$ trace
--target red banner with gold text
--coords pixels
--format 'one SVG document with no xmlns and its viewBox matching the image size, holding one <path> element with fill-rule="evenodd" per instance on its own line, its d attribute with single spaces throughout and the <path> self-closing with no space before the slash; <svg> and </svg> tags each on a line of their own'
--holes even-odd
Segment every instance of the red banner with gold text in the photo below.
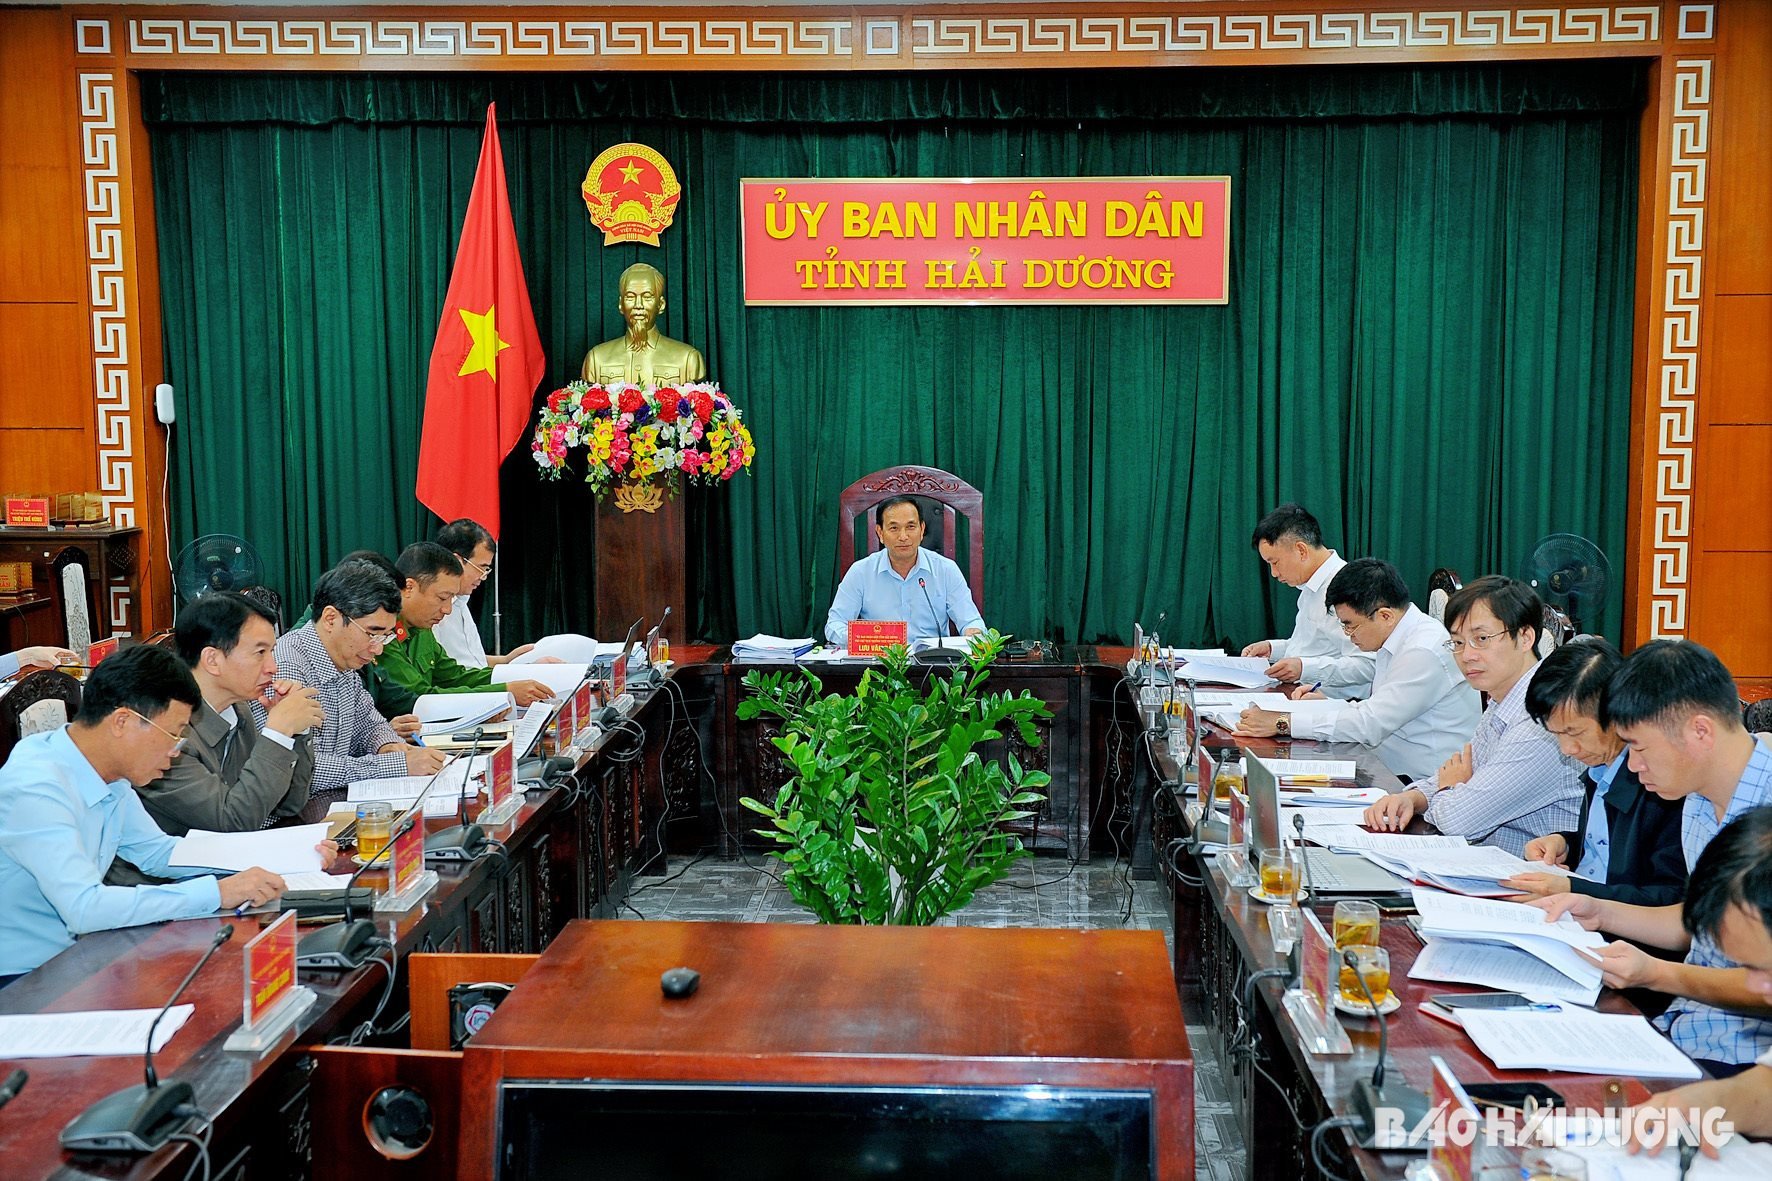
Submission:
<svg viewBox="0 0 1772 1181">
<path fill-rule="evenodd" d="M 746 179 L 741 182 L 745 301 L 753 305 L 1012 304 L 1221 304 L 1228 303 L 1229 177 Z"/>
</svg>

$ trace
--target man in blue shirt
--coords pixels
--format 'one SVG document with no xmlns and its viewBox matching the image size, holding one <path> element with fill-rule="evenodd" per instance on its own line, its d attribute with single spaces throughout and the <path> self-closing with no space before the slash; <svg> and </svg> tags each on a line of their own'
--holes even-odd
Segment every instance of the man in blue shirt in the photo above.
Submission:
<svg viewBox="0 0 1772 1181">
<path fill-rule="evenodd" d="M 949 635 L 949 624 L 963 635 L 981 634 L 985 625 L 957 564 L 944 556 L 921 548 L 926 528 L 920 505 L 911 497 L 899 496 L 882 501 L 875 509 L 876 530 L 882 549 L 854 563 L 842 579 L 827 618 L 826 637 L 833 646 L 846 647 L 850 620 L 906 620 L 909 640 Z"/>
<path fill-rule="evenodd" d="M 162 776 L 185 744 L 185 731 L 201 693 L 191 673 L 171 650 L 143 644 L 111 656 L 87 677 L 80 709 L 69 726 L 21 740 L 0 772 L 0 986 L 41 965 L 85 933 L 165 920 L 198 917 L 243 904 L 260 905 L 281 896 L 285 883 L 259 867 L 218 879 L 206 872 L 172 868 L 169 863 L 177 840 L 156 827 L 133 788 Z M 104 873 L 119 854 L 152 876 L 184 878 L 161 885 L 105 886 Z"/>
<path fill-rule="evenodd" d="M 1713 653 L 1690 641 L 1658 640 L 1634 651 L 1607 685 L 1605 716 L 1626 744 L 1628 768 L 1636 772 L 1644 788 L 1663 799 L 1682 800 L 1681 842 L 1689 872 L 1694 872 L 1706 846 L 1728 822 L 1772 802 L 1772 739 L 1757 739 L 1743 727 L 1736 687 L 1727 669 Z M 1567 913 L 1589 930 L 1603 930 L 1619 938 L 1596 953 L 1605 984 L 1614 988 L 1643 987 L 1676 998 L 1656 1023 L 1677 1047 L 1717 1077 L 1728 1077 L 1772 1051 L 1772 1008 L 1767 997 L 1749 986 L 1748 973 L 1706 933 L 1693 934 L 1682 927 L 1680 906 L 1643 906 L 1571 892 L 1532 901 L 1553 920 Z M 1660 959 L 1625 940 L 1686 954 L 1683 962 Z"/>
<path fill-rule="evenodd" d="M 0 653 L 0 680 L 12 677 L 25 669 L 32 669 L 62 665 L 73 665 L 79 663 L 79 657 L 71 650 L 57 646 L 35 646 L 8 653 Z"/>
</svg>

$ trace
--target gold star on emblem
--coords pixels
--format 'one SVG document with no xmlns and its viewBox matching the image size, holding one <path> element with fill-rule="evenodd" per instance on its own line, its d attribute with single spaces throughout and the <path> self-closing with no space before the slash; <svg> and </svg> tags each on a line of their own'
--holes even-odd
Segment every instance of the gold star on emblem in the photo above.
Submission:
<svg viewBox="0 0 1772 1181">
<path fill-rule="evenodd" d="M 512 346 L 498 337 L 495 323 L 496 305 L 488 307 L 484 314 L 475 314 L 464 308 L 457 309 L 473 343 L 457 376 L 463 376 L 484 371 L 496 381 L 496 359 L 499 352 Z"/>
<path fill-rule="evenodd" d="M 638 183 L 641 170 L 637 161 L 630 158 L 621 170 L 624 181 L 631 183 Z"/>
</svg>

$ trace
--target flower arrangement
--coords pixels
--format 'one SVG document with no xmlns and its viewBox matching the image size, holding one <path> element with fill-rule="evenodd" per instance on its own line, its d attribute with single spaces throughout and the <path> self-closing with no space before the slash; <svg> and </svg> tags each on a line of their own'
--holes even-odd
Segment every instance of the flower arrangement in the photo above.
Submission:
<svg viewBox="0 0 1772 1181">
<path fill-rule="evenodd" d="M 531 453 L 545 478 L 558 479 L 565 471 L 573 448 L 585 448 L 586 480 L 598 497 L 621 485 L 661 483 L 673 492 L 677 473 L 692 481 L 710 485 L 728 480 L 740 470 L 749 468 L 755 456 L 754 442 L 739 410 L 715 383 L 686 383 L 678 386 L 642 387 L 626 384 L 602 385 L 576 381 L 548 395 L 532 435 Z"/>
</svg>

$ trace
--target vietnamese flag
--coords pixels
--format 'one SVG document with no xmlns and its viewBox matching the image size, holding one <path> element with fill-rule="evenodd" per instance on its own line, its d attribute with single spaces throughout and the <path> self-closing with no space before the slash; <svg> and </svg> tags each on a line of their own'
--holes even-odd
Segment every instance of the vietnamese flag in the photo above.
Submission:
<svg viewBox="0 0 1772 1181">
<path fill-rule="evenodd" d="M 416 483 L 417 498 L 446 522 L 468 516 L 498 536 L 500 509 L 498 478 L 500 465 L 528 428 L 533 396 L 546 368 L 515 237 L 493 105 L 489 105 L 483 144 L 458 249 L 430 361 Z"/>
</svg>

